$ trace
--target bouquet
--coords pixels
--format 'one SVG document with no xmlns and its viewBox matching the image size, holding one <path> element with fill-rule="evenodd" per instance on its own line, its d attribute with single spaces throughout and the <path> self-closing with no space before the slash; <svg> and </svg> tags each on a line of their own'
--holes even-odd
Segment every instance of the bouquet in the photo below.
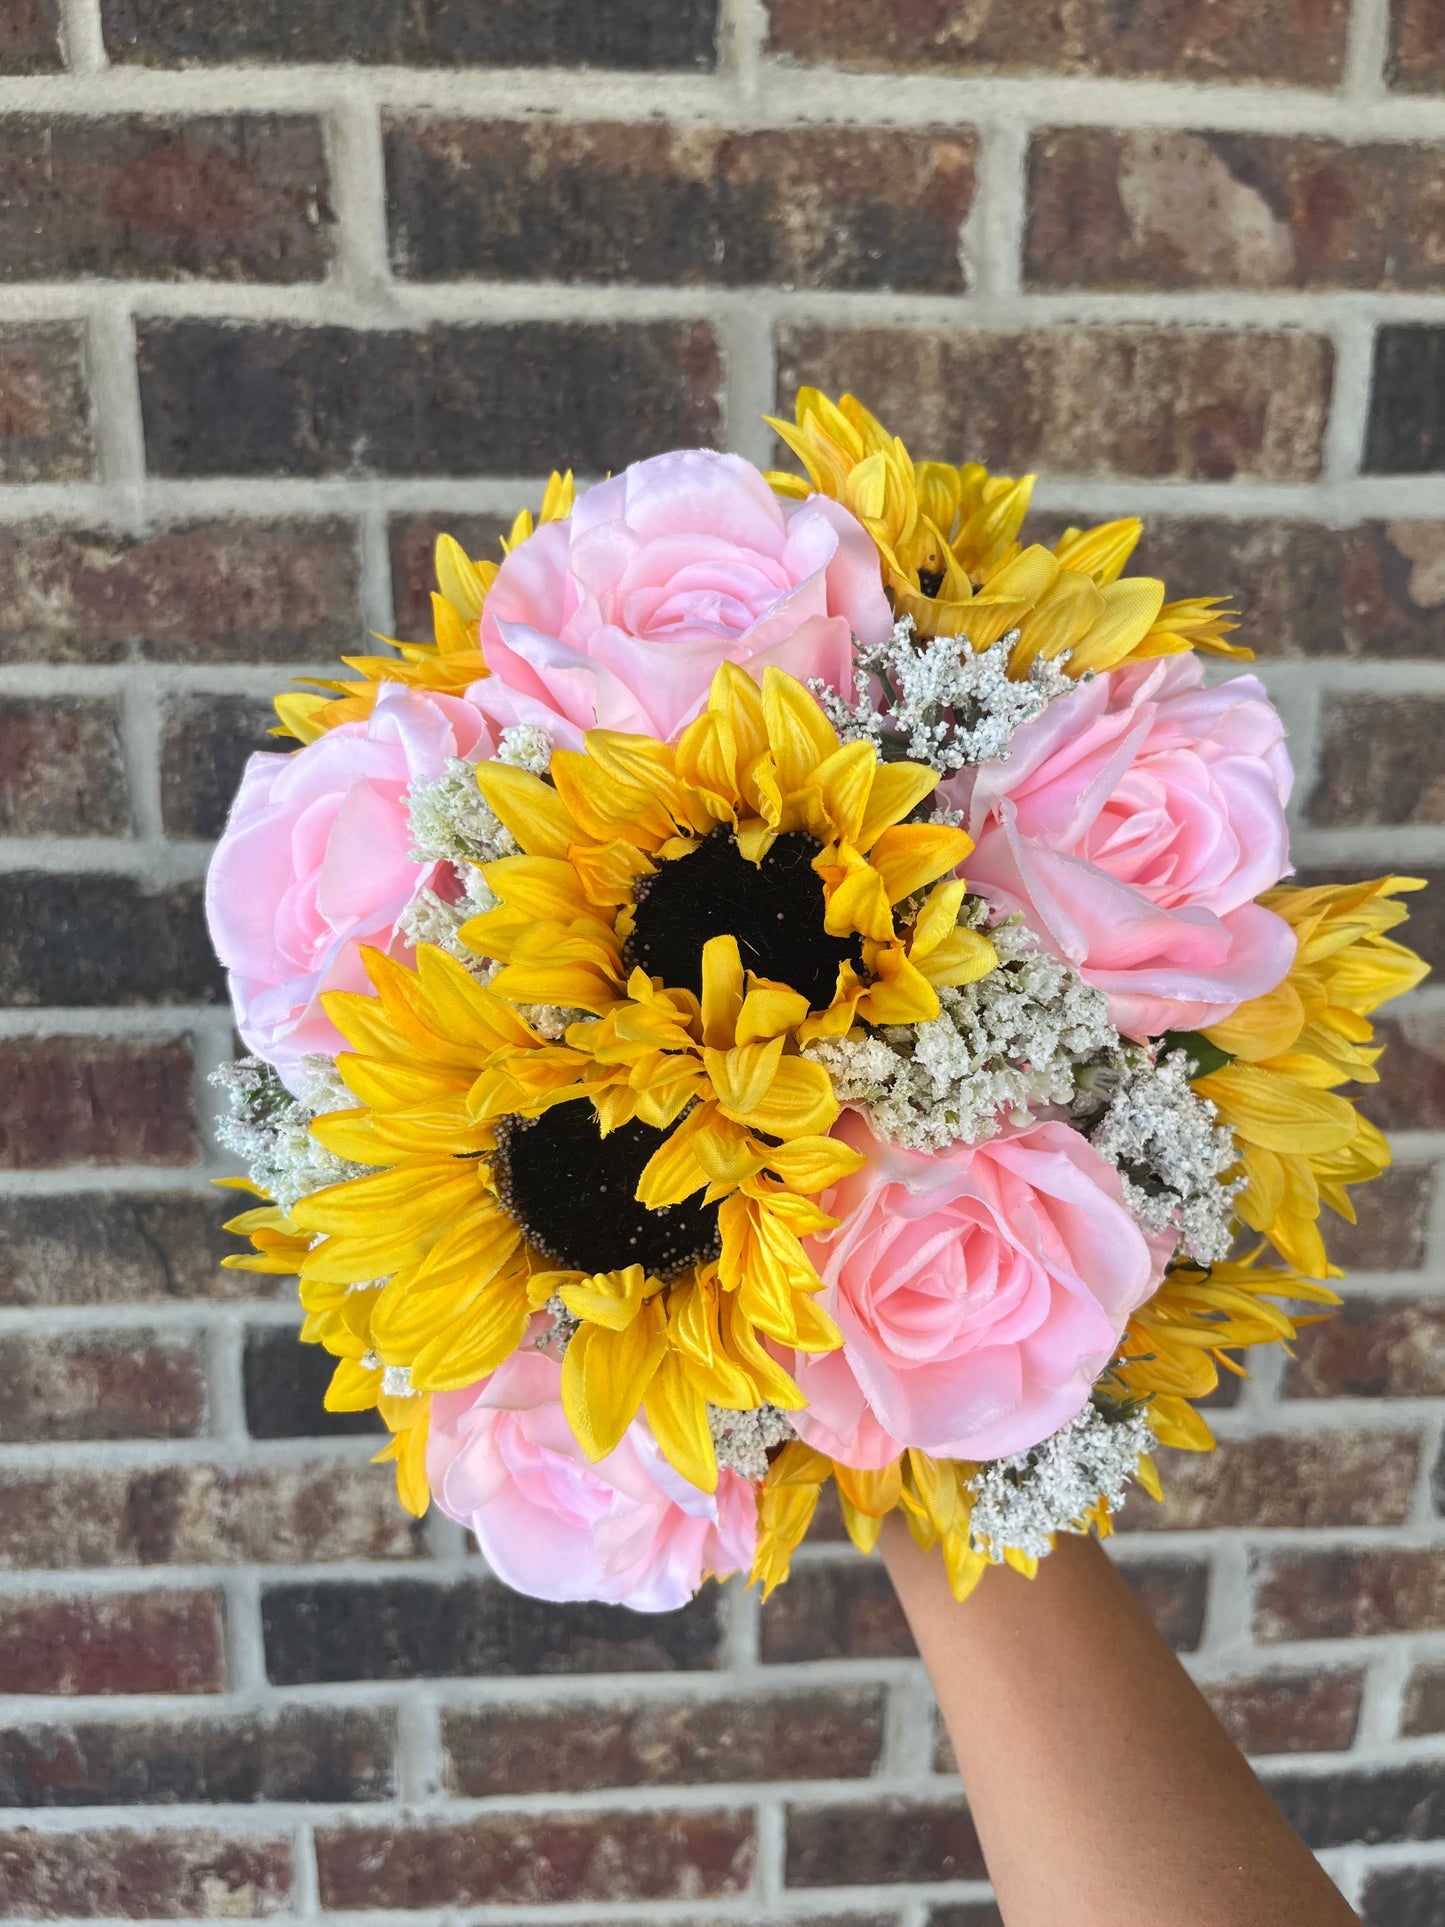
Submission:
<svg viewBox="0 0 1445 1927">
<path fill-rule="evenodd" d="M 1254 675 L 1206 679 L 1202 657 L 1244 657 L 1218 599 L 1166 600 L 1162 582 L 1125 574 L 1139 522 L 1069 530 L 1051 547 L 1019 539 L 1033 480 L 915 459 L 855 400 L 804 390 L 778 431 L 804 472 L 764 474 L 737 456 L 689 449 L 646 460 L 581 492 L 561 474 L 489 560 L 437 542 L 434 639 L 346 660 L 348 674 L 277 698 L 284 750 L 252 757 L 208 876 L 208 914 L 248 1055 L 221 1073 L 234 1113 L 223 1131 L 260 1201 L 232 1222 L 252 1248 L 227 1263 L 300 1277 L 304 1338 L 336 1358 L 327 1407 L 380 1412 L 403 1506 L 463 1521 L 502 1580 L 530 1594 L 665 1610 L 735 1570 L 778 1585 L 829 1481 L 860 1550 L 896 1508 L 963 1597 L 993 1562 L 1031 1573 L 1061 1532 L 1107 1531 L 1132 1482 L 1160 1497 L 1153 1448 L 1211 1449 L 1199 1403 L 1253 1346 L 1282 1343 L 1337 1299 L 1318 1218 L 1389 1163 L 1386 1142 L 1340 1087 L 1377 1081 L 1370 1013 L 1425 974 L 1393 936 L 1414 878 L 1291 887 L 1285 811 L 1292 775 L 1280 718 Z"/>
</svg>

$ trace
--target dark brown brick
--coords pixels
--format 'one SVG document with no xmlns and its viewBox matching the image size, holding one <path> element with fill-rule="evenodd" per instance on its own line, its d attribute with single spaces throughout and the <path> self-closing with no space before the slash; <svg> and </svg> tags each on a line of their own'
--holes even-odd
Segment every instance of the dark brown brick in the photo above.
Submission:
<svg viewBox="0 0 1445 1927">
<path fill-rule="evenodd" d="M 1390 1868 L 1371 1870 L 1366 1879 L 1360 1909 L 1364 1927 L 1436 1927 L 1445 1913 L 1445 1867 L 1432 1865 L 1413 1868 Z"/>
<path fill-rule="evenodd" d="M 18 1008 L 217 1003 L 225 1001 L 224 975 L 212 952 L 205 921 L 202 884 L 198 881 L 155 890 L 129 877 L 29 871 L 6 876 L 7 919 L 0 941 L 0 1003 Z"/>
<path fill-rule="evenodd" d="M 544 1792 L 568 1792 L 648 1785 L 721 1784 L 803 1778 L 841 1779 L 868 1776 L 879 1766 L 884 1708 L 880 1690 L 853 1689 L 784 1695 L 592 1705 L 571 1701 L 548 1708 L 522 1707 L 457 1712 L 443 1715 L 443 1739 L 452 1790 L 469 1797 Z"/>
<path fill-rule="evenodd" d="M 0 604 L 0 661 L 111 662 L 142 660 L 213 662 L 327 663 L 365 637 L 359 602 L 356 533 L 348 522 L 304 520 L 185 523 L 142 535 L 41 524 L 0 526 L 0 571 L 8 590 Z"/>
<path fill-rule="evenodd" d="M 238 1210 L 235 1192 L 194 1195 L 160 1193 L 128 1197 L 96 1194 L 0 1199 L 0 1306 L 69 1306 L 274 1297 L 284 1281 L 274 1276 L 221 1268 L 221 1258 L 241 1248 L 236 1237 L 220 1228 Z"/>
<path fill-rule="evenodd" d="M 1057 475 L 1308 481 L 1318 474 L 1333 362 L 1328 342 L 1303 333 L 1238 332 L 1182 327 L 1064 327 L 1019 335 L 967 330 L 846 329 L 784 324 L 778 333 L 779 407 L 789 414 L 797 386 L 810 382 L 831 394 L 852 390 L 920 457 L 975 461 L 1011 470 L 1033 468 Z"/>
<path fill-rule="evenodd" d="M 522 8 L 503 0 L 426 0 L 399 8 L 387 0 L 261 0 L 240 9 L 224 0 L 101 0 L 106 44 L 112 60 L 163 66 L 228 62 L 357 62 L 450 68 L 471 63 L 494 67 L 549 65 L 619 69 L 709 69 L 716 64 L 717 0 L 609 0 L 607 5 L 579 7 L 570 0 L 531 0 Z"/>
<path fill-rule="evenodd" d="M 1381 1548 L 1274 1551 L 1255 1555 L 1251 1566 L 1255 1577 L 1255 1634 L 1263 1642 L 1445 1629 L 1445 1549 Z"/>
<path fill-rule="evenodd" d="M 742 1813 L 705 1811 L 673 1814 L 662 1812 L 483 1816 L 447 1827 L 319 1829 L 316 1843 L 322 1905 L 330 1909 L 391 1908 L 498 1903 L 564 1903 L 714 1898 L 746 1892 L 751 1880 L 755 1850 L 751 1817 Z"/>
<path fill-rule="evenodd" d="M 247 1427 L 252 1437 L 265 1439 L 343 1435 L 385 1430 L 377 1411 L 327 1412 L 323 1401 L 337 1361 L 318 1344 L 302 1343 L 295 1328 L 269 1325 L 255 1328 L 247 1334 L 243 1362 L 243 1383 Z"/>
<path fill-rule="evenodd" d="M 1306 1844 L 1316 1850 L 1353 1843 L 1376 1844 L 1391 1841 L 1433 1840 L 1445 1835 L 1445 1761 L 1421 1761 L 1373 1772 L 1272 1775 L 1267 1782 L 1270 1793 Z"/>
<path fill-rule="evenodd" d="M 1200 1560 L 1142 1560 L 1132 1557 L 1119 1563 L 1119 1571 L 1158 1631 L 1176 1652 L 1187 1653 L 1198 1649 L 1203 1633 L 1209 1574 L 1208 1564 Z M 1147 1503 L 1138 1494 L 1134 1504 Z"/>
<path fill-rule="evenodd" d="M 1386 1055 L 1379 1067 L 1381 1082 L 1362 1091 L 1360 1108 L 1385 1130 L 1445 1130 L 1445 1020 L 1425 1015 L 1376 1020 L 1376 1042 L 1386 1046 Z"/>
<path fill-rule="evenodd" d="M 1369 415 L 1363 464 L 1365 473 L 1384 474 L 1438 473 L 1445 469 L 1445 328 L 1420 325 L 1383 325 L 1376 332 Z"/>
<path fill-rule="evenodd" d="M 27 1169 L 82 1163 L 142 1163 L 173 1165 L 193 1162 L 198 1150 L 191 1092 L 190 1040 L 140 1044 L 95 1037 L 32 1037 L 0 1040 L 0 1169 Z"/>
<path fill-rule="evenodd" d="M 221 1692 L 225 1684 L 221 1595 L 213 1591 L 157 1591 L 128 1594 L 101 1593 L 70 1598 L 53 1594 L 0 1597 L 0 1693 L 16 1694 L 93 1695 L 161 1693 L 200 1694 Z"/>
<path fill-rule="evenodd" d="M 1398 89 L 1415 92 L 1445 92 L 1445 8 L 1440 0 L 1392 0 L 1390 11 L 1390 39 L 1386 70 L 1391 85 Z"/>
<path fill-rule="evenodd" d="M 64 65 L 61 45 L 59 0 L 9 0 L 6 13 L 6 34 L 0 49 L 0 74 L 24 74 L 59 71 Z"/>
<path fill-rule="evenodd" d="M 434 553 L 437 536 L 444 533 L 452 535 L 471 557 L 500 561 L 499 539 L 510 532 L 511 517 L 441 512 L 393 517 L 389 525 L 389 550 L 396 634 L 403 639 L 430 640 L 433 632 L 431 594 L 436 587 Z"/>
<path fill-rule="evenodd" d="M 1445 1667 L 1427 1663 L 1416 1667 L 1409 1678 L 1402 1710 L 1401 1731 L 1408 1736 L 1419 1736 L 1445 1732 Z"/>
<path fill-rule="evenodd" d="M 0 482 L 78 481 L 91 478 L 94 456 L 80 327 L 69 323 L 0 327 Z"/>
<path fill-rule="evenodd" d="M 761 1656 L 767 1663 L 788 1663 L 802 1660 L 904 1658 L 915 1656 L 916 1649 L 887 1572 L 878 1560 L 864 1562 L 851 1555 L 836 1563 L 795 1565 L 788 1582 L 771 1596 L 761 1615 Z"/>
<path fill-rule="evenodd" d="M 223 830 L 247 760 L 256 751 L 280 752 L 295 746 L 268 734 L 277 721 L 273 705 L 261 699 L 242 696 L 188 695 L 169 698 L 164 706 L 161 757 L 161 798 L 163 826 L 168 837 L 215 839 Z"/>
<path fill-rule="evenodd" d="M 986 1869 L 971 1818 L 961 1801 L 918 1802 L 886 1800 L 864 1804 L 854 1802 L 812 1806 L 789 1805 L 786 1818 L 786 1886 L 796 1888 L 984 1878 Z"/>
<path fill-rule="evenodd" d="M 1283 1390 L 1286 1397 L 1445 1397 L 1445 1304 L 1432 1300 L 1352 1298 L 1331 1318 L 1302 1332 L 1296 1344 L 1296 1360 L 1287 1366 Z"/>
<path fill-rule="evenodd" d="M 132 827 L 118 708 L 111 700 L 12 697 L 0 701 L 0 835 L 113 836 L 124 834 Z"/>
<path fill-rule="evenodd" d="M 1414 1271 L 1424 1264 L 1429 1218 L 1436 1187 L 1435 1172 L 1429 1167 L 1397 1164 L 1352 1192 L 1358 1220 L 1352 1225 L 1332 1213 L 1325 1220 L 1330 1256 L 1348 1272 Z M 1414 921 L 1399 935 L 1420 942 Z M 1313 871 L 1304 871 L 1297 880 L 1305 884 L 1320 880 Z M 1389 1076 L 1389 1059 L 1384 1060 L 1383 1075 Z M 1421 901 L 1417 896 L 1408 900 L 1413 906 Z"/>
<path fill-rule="evenodd" d="M 868 0 L 768 0 L 771 51 L 870 69 L 1051 72 L 1113 76 L 1145 75 L 1194 80 L 1263 79 L 1318 86 L 1335 85 L 1343 72 L 1348 0 L 1273 0 L 1263 7 L 1244 0 L 1220 0 L 1205 10 L 1187 0 L 1156 0 L 1147 8 L 1122 12 L 1108 0 L 1085 0 L 1063 9 L 1049 0 L 897 0 L 883 8 Z"/>
<path fill-rule="evenodd" d="M 19 1335 L 0 1338 L 0 1442 L 194 1437 L 206 1427 L 206 1381 L 203 1349 L 195 1339 L 132 1331 Z"/>
<path fill-rule="evenodd" d="M 386 138 L 392 266 L 400 276 L 426 281 L 484 278 L 955 292 L 965 287 L 959 236 L 973 197 L 976 142 L 968 130 L 815 126 L 749 131 L 667 122 L 585 123 L 479 120 L 394 122 Z"/>
<path fill-rule="evenodd" d="M 1159 1460 L 1165 1504 L 1129 1506 L 1119 1518 L 1120 1530 L 1130 1532 L 1229 1527 L 1279 1528 L 1401 1524 L 1406 1517 L 1419 1460 L 1420 1440 L 1414 1433 L 1355 1431 L 1222 1440 L 1208 1453 L 1163 1452 Z"/>
<path fill-rule="evenodd" d="M 258 1467 L 232 1472 L 204 1464 L 182 1464 L 149 1470 L 68 1469 L 25 1475 L 13 1472 L 0 1479 L 0 1569 L 53 1569 L 195 1564 L 280 1563 L 404 1559 L 416 1548 L 416 1523 L 399 1507 L 387 1468 L 313 1465 Z"/>
<path fill-rule="evenodd" d="M 1357 825 L 1445 824 L 1445 700 L 1418 694 L 1407 696 L 1349 696 L 1330 691 L 1323 700 L 1318 776 L 1306 805 L 1309 820 L 1323 827 Z"/>
<path fill-rule="evenodd" d="M 0 280 L 54 280 L 82 276 L 172 280 L 193 278 L 291 283 L 322 278 L 328 260 L 329 184 L 320 123 L 312 118 L 239 116 L 175 119 L 24 115 L 0 119 Z"/>
<path fill-rule="evenodd" d="M 960 1903 L 933 1908 L 927 1916 L 927 1927 L 1006 1927 L 1002 1914 L 995 1906 L 987 1902 Z"/>
<path fill-rule="evenodd" d="M 1250 1755 L 1343 1751 L 1351 1745 L 1357 1726 L 1363 1687 L 1363 1672 L 1355 1671 L 1278 1673 L 1204 1684 L 1201 1690 L 1236 1745 Z"/>
<path fill-rule="evenodd" d="M 110 1828 L 46 1834 L 27 1827 L 0 1831 L 0 1907 L 9 1918 L 83 1918 L 178 1919 L 204 1917 L 267 1917 L 288 1911 L 293 1887 L 292 1845 L 286 1836 L 247 1835 L 233 1840 L 213 1831 L 169 1831 L 157 1834 Z"/>
<path fill-rule="evenodd" d="M 389 1680 L 457 1676 L 512 1676 L 693 1671 L 720 1665 L 720 1591 L 709 1585 L 681 1611 L 646 1615 L 592 1602 L 564 1605 L 529 1598 L 488 1580 L 391 1579 L 369 1585 L 319 1581 L 267 1587 L 261 1602 L 268 1678 L 276 1685 L 287 1686 L 351 1680 Z"/>
<path fill-rule="evenodd" d="M 298 1707 L 267 1715 L 251 1714 L 160 1720 L 95 1720 L 46 1726 L 12 1727 L 0 1738 L 0 1796 L 7 1807 L 58 1807 L 216 1803 L 370 1801 L 386 1798 L 394 1791 L 394 1736 L 390 1714 L 338 1707 Z"/>
<path fill-rule="evenodd" d="M 718 435 L 721 362 L 712 333 L 702 324 L 510 324 L 381 331 L 153 320 L 139 328 L 140 385 L 149 466 L 169 476 L 369 473 L 402 475 L 523 474 L 547 461 L 596 473 L 678 445 L 709 445 Z"/>
<path fill-rule="evenodd" d="M 1445 282 L 1445 150 L 1423 143 L 1346 144 L 1331 140 L 1214 132 L 1072 128 L 1038 132 L 1030 145 L 1024 280 L 1036 286 L 1133 289 L 1216 287 L 1436 288 Z"/>
</svg>

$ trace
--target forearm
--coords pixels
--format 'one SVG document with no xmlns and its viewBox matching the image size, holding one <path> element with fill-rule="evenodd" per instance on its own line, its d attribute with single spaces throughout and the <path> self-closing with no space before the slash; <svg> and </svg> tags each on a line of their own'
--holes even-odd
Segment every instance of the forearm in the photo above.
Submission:
<svg viewBox="0 0 1445 1927">
<path fill-rule="evenodd" d="M 939 1553 L 920 1553 L 897 1514 L 887 1519 L 880 1546 L 940 1702 L 1007 1927 L 1157 1927 L 1167 1920 L 1214 1927 L 1346 1927 L 1355 1917 L 1277 1810 L 1099 1547 L 1092 1539 L 1064 1538 L 1031 1582 L 1006 1569 L 990 1572 L 965 1605 L 953 1601 Z"/>
</svg>

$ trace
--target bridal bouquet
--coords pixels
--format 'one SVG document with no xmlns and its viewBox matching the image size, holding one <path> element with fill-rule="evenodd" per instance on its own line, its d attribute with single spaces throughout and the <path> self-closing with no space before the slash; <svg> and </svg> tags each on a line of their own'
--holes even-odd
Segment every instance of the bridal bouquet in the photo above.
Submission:
<svg viewBox="0 0 1445 1927">
<path fill-rule="evenodd" d="M 346 660 L 350 675 L 277 699 L 289 751 L 252 757 L 208 877 L 208 913 L 248 1055 L 222 1073 L 234 1113 L 224 1132 L 262 1201 L 232 1222 L 255 1249 L 228 1263 L 300 1277 L 305 1339 L 335 1356 L 328 1407 L 379 1410 L 404 1506 L 462 1520 L 501 1579 L 530 1594 L 666 1610 L 733 1570 L 779 1584 L 828 1481 L 863 1551 L 896 1507 L 963 1596 L 993 1561 L 1031 1572 L 1059 1532 L 1106 1531 L 1132 1480 L 1159 1497 L 1153 1447 L 1211 1448 L 1198 1403 L 1251 1346 L 1285 1342 L 1335 1296 L 1318 1216 L 1388 1164 L 1388 1146 L 1340 1087 L 1377 1081 L 1370 1014 L 1425 973 L 1391 936 L 1414 878 L 1292 888 L 1284 810 L 1292 776 L 1280 718 L 1253 674 L 1206 680 L 1201 656 L 1242 657 L 1217 600 L 1166 601 L 1162 582 L 1123 574 L 1141 527 L 1131 519 L 1021 545 L 1031 481 L 914 459 L 860 404 L 803 390 L 794 422 L 773 423 L 805 472 L 764 474 L 736 455 L 679 450 L 580 491 L 559 475 L 490 561 L 438 541 L 434 641 Z"/>
</svg>

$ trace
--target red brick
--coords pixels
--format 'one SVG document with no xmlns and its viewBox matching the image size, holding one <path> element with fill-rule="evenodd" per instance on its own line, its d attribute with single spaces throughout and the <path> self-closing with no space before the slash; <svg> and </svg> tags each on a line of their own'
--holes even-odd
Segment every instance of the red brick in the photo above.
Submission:
<svg viewBox="0 0 1445 1927">
<path fill-rule="evenodd" d="M 1310 821 L 1322 827 L 1352 826 L 1437 825 L 1445 822 L 1445 700 L 1415 693 L 1409 696 L 1350 696 L 1328 692 L 1323 701 L 1318 775 L 1305 807 Z"/>
<path fill-rule="evenodd" d="M 8 587 L 0 606 L 0 661 L 111 662 L 123 661 L 325 663 L 365 639 L 359 601 L 356 532 L 345 520 L 295 520 L 182 523 L 139 535 L 42 523 L 0 526 L 0 574 Z"/>
<path fill-rule="evenodd" d="M 1407 1685 L 1401 1720 L 1401 1732 L 1408 1736 L 1419 1736 L 1445 1732 L 1445 1667 L 1428 1663 L 1416 1667 L 1412 1672 Z"/>
<path fill-rule="evenodd" d="M 291 1841 L 283 1836 L 249 1835 L 233 1839 L 212 1831 L 172 1831 L 156 1834 L 109 1828 L 45 1834 L 23 1827 L 0 1832 L 0 1906 L 10 1918 L 84 1918 L 177 1919 L 203 1917 L 268 1917 L 287 1911 L 294 1885 Z"/>
<path fill-rule="evenodd" d="M 320 1829 L 316 1842 L 322 1906 L 332 1909 L 392 1908 L 513 1903 L 563 1903 L 714 1898 L 746 1892 L 751 1880 L 754 1852 L 752 1820 L 740 1812 L 485 1815 L 447 1827 Z"/>
<path fill-rule="evenodd" d="M 1266 1642 L 1445 1629 L 1445 1548 L 1390 1548 L 1380 1547 L 1273 1551 L 1255 1556 L 1255 1635 Z"/>
<path fill-rule="evenodd" d="M 68 1469 L 25 1475 L 15 1471 L 0 1479 L 0 1569 L 126 1568 L 170 1564 L 300 1563 L 408 1558 L 416 1548 L 416 1523 L 399 1507 L 388 1471 L 360 1466 L 276 1466 L 232 1472 L 211 1465 L 186 1463 L 148 1470 Z"/>
<path fill-rule="evenodd" d="M 389 524 L 389 552 L 397 637 L 409 640 L 430 641 L 433 633 L 431 594 L 436 588 L 434 553 L 437 536 L 444 533 L 452 535 L 471 557 L 497 561 L 501 559 L 500 538 L 510 533 L 511 517 L 442 512 L 394 517 Z"/>
<path fill-rule="evenodd" d="M 132 1043 L 92 1037 L 32 1037 L 0 1041 L 0 1168 L 31 1169 L 54 1165 L 138 1163 L 175 1165 L 193 1162 L 198 1152 L 191 1089 L 192 1066 L 189 1039 L 155 1043 Z"/>
<path fill-rule="evenodd" d="M 870 69 L 1045 72 L 1104 75 L 1146 75 L 1193 80 L 1262 79 L 1318 86 L 1333 85 L 1343 72 L 1348 0 L 1276 0 L 1251 5 L 1248 0 L 1217 0 L 1205 9 L 1189 0 L 1156 0 L 1147 8 L 1122 12 L 1107 0 L 1083 0 L 1064 8 L 1049 0 L 897 0 L 883 8 L 868 0 L 768 0 L 771 51 Z"/>
<path fill-rule="evenodd" d="M 91 478 L 94 456 L 80 327 L 69 323 L 0 327 L 0 482 L 78 481 Z"/>
<path fill-rule="evenodd" d="M 884 1710 L 880 1691 L 868 1688 L 767 1696 L 751 1696 L 596 1705 L 571 1701 L 551 1707 L 499 1707 L 443 1714 L 443 1742 L 451 1790 L 468 1797 L 599 1790 L 634 1786 L 719 1784 L 803 1778 L 865 1778 L 879 1767 Z"/>
<path fill-rule="evenodd" d="M 320 279 L 326 271 L 329 185 L 320 122 L 296 117 L 231 116 L 177 120 L 146 117 L 105 118 L 30 115 L 0 118 L 0 280 L 51 280 L 87 276 L 133 279 L 200 279 L 290 282 Z"/>
<path fill-rule="evenodd" d="M 203 1694 L 223 1691 L 225 1683 L 221 1594 L 208 1590 L 122 1594 L 0 1596 L 0 1693 L 65 1695 L 164 1694 Z"/>
<path fill-rule="evenodd" d="M 0 1381 L 6 1392 L 0 1407 L 0 1442 L 193 1437 L 205 1428 L 206 1392 L 204 1353 L 198 1341 L 138 1332 L 78 1333 L 0 1337 Z"/>
<path fill-rule="evenodd" d="M 59 0 L 8 0 L 5 39 L 0 44 L 0 73 L 13 74 L 52 72 L 61 69 L 64 63 L 61 45 Z"/>
<path fill-rule="evenodd" d="M 1445 1019 L 1423 1015 L 1376 1020 L 1376 1042 L 1386 1046 L 1386 1054 L 1379 1067 L 1381 1082 L 1361 1091 L 1361 1109 L 1386 1131 L 1445 1129 Z"/>
<path fill-rule="evenodd" d="M 1302 1332 L 1296 1345 L 1296 1361 L 1287 1366 L 1283 1390 L 1286 1397 L 1445 1397 L 1445 1304 L 1432 1300 L 1352 1298 L 1328 1320 Z"/>
<path fill-rule="evenodd" d="M 794 391 L 803 384 L 856 393 L 918 457 L 975 461 L 1010 470 L 1032 468 L 1052 475 L 1164 477 L 1207 480 L 1309 481 L 1318 474 L 1333 358 L 1328 342 L 1309 334 L 1154 326 L 1076 327 L 1012 334 L 951 328 L 946 330 L 847 329 L 799 324 L 779 328 L 777 390 L 781 411 L 791 414 Z"/>
<path fill-rule="evenodd" d="M 983 1878 L 987 1871 L 970 1815 L 961 1801 L 922 1802 L 886 1800 L 864 1805 L 852 1802 L 812 1806 L 789 1806 L 786 1818 L 786 1884 L 790 1889 Z"/>
<path fill-rule="evenodd" d="M 969 130 L 812 126 L 744 131 L 698 124 L 471 120 L 393 121 L 386 134 L 392 266 L 399 276 L 426 281 L 477 278 L 961 292 L 965 285 L 958 240 L 973 197 L 976 142 Z"/>
<path fill-rule="evenodd" d="M 1385 70 L 1391 85 L 1399 90 L 1415 92 L 1445 92 L 1445 4 L 1440 0 L 1392 0 L 1390 12 L 1390 41 Z"/>
<path fill-rule="evenodd" d="M 1225 1527 L 1286 1528 L 1401 1524 L 1407 1515 L 1420 1457 L 1420 1439 L 1413 1433 L 1354 1431 L 1220 1440 L 1209 1453 L 1162 1452 L 1159 1460 L 1165 1504 L 1130 1506 L 1120 1515 L 1120 1529 L 1126 1533 Z"/>
<path fill-rule="evenodd" d="M 1437 288 L 1445 282 L 1445 150 L 1423 143 L 1346 144 L 1332 140 L 1211 132 L 1069 128 L 1036 133 L 1030 148 L 1025 280 L 1037 286 L 1131 289 L 1241 287 Z"/>
<path fill-rule="evenodd" d="M 0 835 L 111 836 L 124 834 L 132 827 L 118 708 L 114 702 L 64 698 L 14 698 L 0 699 Z"/>
<path fill-rule="evenodd" d="M 213 840 L 223 831 L 247 761 L 255 751 L 279 752 L 294 746 L 269 734 L 278 721 L 272 704 L 258 697 L 242 696 L 188 695 L 168 698 L 164 705 L 160 764 L 162 824 L 167 836 Z"/>
<path fill-rule="evenodd" d="M 220 1227 L 236 1210 L 233 1192 L 211 1195 L 155 1193 L 128 1197 L 102 1194 L 0 1199 L 0 1306 L 126 1305 L 171 1300 L 231 1300 L 274 1297 L 284 1282 L 277 1277 L 222 1268 L 220 1259 L 237 1249 L 236 1238 Z"/>
<path fill-rule="evenodd" d="M 1289 1672 L 1207 1683 L 1201 1689 L 1218 1718 L 1241 1749 L 1251 1755 L 1343 1751 L 1352 1744 L 1358 1722 L 1363 1686 L 1363 1672 L 1355 1670 L 1331 1672 Z"/>
</svg>

